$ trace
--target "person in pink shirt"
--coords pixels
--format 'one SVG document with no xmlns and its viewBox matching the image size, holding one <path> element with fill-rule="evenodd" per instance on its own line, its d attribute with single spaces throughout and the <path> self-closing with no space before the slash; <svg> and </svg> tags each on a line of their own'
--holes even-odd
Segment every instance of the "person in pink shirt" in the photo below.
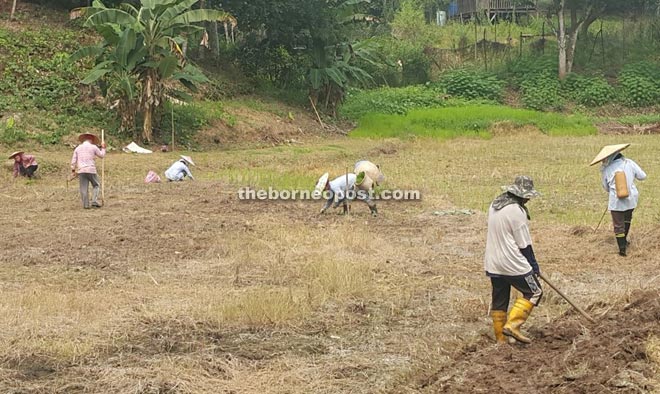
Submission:
<svg viewBox="0 0 660 394">
<path fill-rule="evenodd" d="M 82 143 L 75 148 L 71 161 L 71 169 L 73 175 L 78 174 L 83 208 L 86 209 L 90 208 L 88 189 L 90 182 L 93 188 L 91 207 L 96 208 L 102 207 L 98 202 L 98 198 L 100 190 L 100 184 L 95 164 L 95 157 L 104 157 L 106 152 L 106 147 L 105 143 L 101 144 L 101 149 L 98 148 L 99 141 L 98 137 L 92 134 L 84 133 L 77 138 Z"/>
<path fill-rule="evenodd" d="M 24 176 L 28 178 L 33 178 L 38 167 L 38 165 L 34 156 L 25 154 L 23 151 L 18 151 L 13 153 L 9 157 L 9 159 L 14 159 L 13 172 L 13 177 L 18 177 L 18 175 Z"/>
</svg>

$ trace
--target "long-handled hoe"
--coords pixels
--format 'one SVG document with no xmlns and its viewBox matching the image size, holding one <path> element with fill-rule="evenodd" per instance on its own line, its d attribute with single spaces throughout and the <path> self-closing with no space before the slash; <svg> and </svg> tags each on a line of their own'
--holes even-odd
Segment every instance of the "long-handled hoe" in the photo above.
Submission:
<svg viewBox="0 0 660 394">
<path fill-rule="evenodd" d="M 593 323 L 597 322 L 585 311 L 581 308 L 575 304 L 564 294 L 556 287 L 545 277 L 541 274 L 539 272 L 538 276 L 563 298 L 574 308 L 583 316 L 588 320 Z"/>
</svg>

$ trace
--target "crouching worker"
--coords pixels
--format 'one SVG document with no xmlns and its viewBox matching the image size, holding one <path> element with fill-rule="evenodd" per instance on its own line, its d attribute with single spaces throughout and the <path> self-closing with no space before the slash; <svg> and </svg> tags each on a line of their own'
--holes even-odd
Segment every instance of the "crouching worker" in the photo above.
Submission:
<svg viewBox="0 0 660 394">
<path fill-rule="evenodd" d="M 191 180 L 195 180 L 189 168 L 189 165 L 195 166 L 194 162 L 192 161 L 191 157 L 181 155 L 179 160 L 172 164 L 169 169 L 165 173 L 165 177 L 170 181 L 182 181 L 187 175 Z"/>
<path fill-rule="evenodd" d="M 33 155 L 27 155 L 22 151 L 18 151 L 13 153 L 8 158 L 14 160 L 13 167 L 13 175 L 16 179 L 19 175 L 29 178 L 33 178 L 38 167 L 37 161 Z"/>
<path fill-rule="evenodd" d="M 355 198 L 364 202 L 368 205 L 372 216 L 377 216 L 377 211 L 376 204 L 372 201 L 368 191 L 360 190 L 356 188 L 356 181 L 358 177 L 352 173 L 340 176 L 329 182 L 329 174 L 325 173 L 318 181 L 315 190 L 317 192 L 326 192 L 328 198 L 324 206 L 319 213 L 322 214 L 331 206 L 336 209 L 341 203 L 343 206 L 343 212 L 345 215 L 348 211 L 348 200 Z"/>
<path fill-rule="evenodd" d="M 512 337 L 521 343 L 529 343 L 532 341 L 521 333 L 520 328 L 529 316 L 533 308 L 538 305 L 543 292 L 537 276 L 540 272 L 533 250 L 529 226 L 529 216 L 526 204 L 530 199 L 539 195 L 535 189 L 531 178 L 527 176 L 518 176 L 513 185 L 507 187 L 506 192 L 495 198 L 489 209 L 487 239 L 484 262 L 486 274 L 490 279 L 492 287 L 492 295 L 491 314 L 495 336 L 498 343 L 506 343 L 506 336 Z M 522 293 L 522 298 L 517 298 L 507 317 L 511 286 Z"/>
</svg>

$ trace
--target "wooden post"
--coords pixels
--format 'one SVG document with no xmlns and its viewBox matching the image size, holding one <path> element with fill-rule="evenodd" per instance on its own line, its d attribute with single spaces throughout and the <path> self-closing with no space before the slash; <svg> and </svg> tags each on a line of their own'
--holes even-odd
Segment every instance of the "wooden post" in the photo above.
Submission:
<svg viewBox="0 0 660 394">
<path fill-rule="evenodd" d="M 14 20 L 15 12 L 17 4 L 17 0 L 13 0 L 12 5 L 11 11 L 10 14 L 10 21 L 13 20 Z"/>
<path fill-rule="evenodd" d="M 175 134 L 174 115 L 174 103 L 172 102 L 170 102 L 171 108 L 171 118 L 172 132 L 171 139 L 172 151 L 176 150 L 175 149 Z"/>
<path fill-rule="evenodd" d="M 105 205 L 104 192 L 105 191 L 104 182 L 105 178 L 104 173 L 105 154 L 103 158 L 102 156 L 102 161 L 101 182 L 101 205 L 103 206 Z M 104 137 L 104 129 L 102 129 L 101 132 L 101 142 L 102 146 L 103 146 L 105 142 Z M 107 149 L 106 152 L 107 154 Z"/>
<path fill-rule="evenodd" d="M 483 37 L 484 37 L 482 42 L 483 48 L 484 63 L 485 71 L 488 71 L 487 55 L 486 40 L 486 28 L 484 28 L 484 33 Z"/>
<path fill-rule="evenodd" d="M 345 194 L 344 199 L 345 197 L 345 202 L 347 209 L 346 214 L 349 215 L 350 215 L 350 201 L 348 197 L 348 189 L 349 183 L 348 168 L 347 166 L 345 175 L 346 179 Z"/>
<path fill-rule="evenodd" d="M 325 129 L 325 126 L 321 119 L 311 95 L 307 97 L 309 98 L 309 99 L 313 109 L 321 126 L 321 127 Z"/>
<path fill-rule="evenodd" d="M 474 56 L 475 62 L 477 61 L 478 57 L 478 51 L 477 53 L 478 47 L 478 29 L 476 21 L 476 19 L 473 21 L 474 25 L 474 33 L 475 38 L 474 49 Z"/>
</svg>

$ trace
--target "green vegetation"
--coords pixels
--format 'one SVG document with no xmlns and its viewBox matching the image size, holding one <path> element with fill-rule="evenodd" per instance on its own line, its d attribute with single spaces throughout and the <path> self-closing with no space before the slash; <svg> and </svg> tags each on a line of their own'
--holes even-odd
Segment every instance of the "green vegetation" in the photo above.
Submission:
<svg viewBox="0 0 660 394">
<path fill-rule="evenodd" d="M 185 61 L 185 56 L 181 47 L 189 36 L 197 38 L 202 36 L 203 28 L 194 23 L 218 20 L 227 22 L 234 19 L 223 11 L 204 9 L 191 9 L 199 0 L 143 0 L 139 7 L 126 3 L 119 9 L 105 6 L 102 2 L 96 0 L 91 7 L 82 10 L 87 17 L 85 27 L 93 28 L 104 39 L 100 43 L 79 49 L 71 57 L 72 62 L 89 56 L 95 58 L 95 66 L 82 81 L 86 84 L 99 83 L 105 97 L 118 103 L 118 112 L 121 119 L 121 130 L 133 133 L 138 112 L 142 117 L 142 137 L 145 141 L 152 142 L 153 114 L 168 97 L 187 98 L 187 94 L 166 85 L 167 80 L 177 81 L 190 90 L 195 91 L 196 84 L 209 81 L 198 68 Z"/>
<path fill-rule="evenodd" d="M 528 125 L 536 127 L 547 135 L 558 136 L 566 135 L 579 136 L 595 134 L 596 130 L 588 118 L 578 115 L 567 116 L 558 114 L 511 108 L 493 105 L 467 105 L 460 107 L 449 107 L 445 108 L 413 110 L 404 115 L 369 114 L 360 119 L 358 127 L 349 135 L 353 137 L 382 138 L 398 137 L 403 138 L 414 136 L 444 139 L 464 136 L 471 137 L 487 138 L 491 136 L 489 128 L 499 122 L 506 122 L 514 128 Z"/>
<path fill-rule="evenodd" d="M 480 99 L 499 101 L 503 93 L 504 82 L 500 80 L 495 76 L 491 74 L 479 71 L 474 71 L 463 69 L 459 69 L 447 73 L 442 76 L 441 82 L 445 87 L 448 94 L 471 100 Z"/>
<path fill-rule="evenodd" d="M 410 87 L 394 88 L 385 87 L 369 90 L 357 90 L 349 92 L 346 101 L 341 109 L 341 115 L 349 119 L 357 120 L 370 113 L 395 114 L 406 114 L 410 109 L 440 107 L 446 105 L 446 101 L 438 91 L 424 86 L 408 86 Z"/>
</svg>

